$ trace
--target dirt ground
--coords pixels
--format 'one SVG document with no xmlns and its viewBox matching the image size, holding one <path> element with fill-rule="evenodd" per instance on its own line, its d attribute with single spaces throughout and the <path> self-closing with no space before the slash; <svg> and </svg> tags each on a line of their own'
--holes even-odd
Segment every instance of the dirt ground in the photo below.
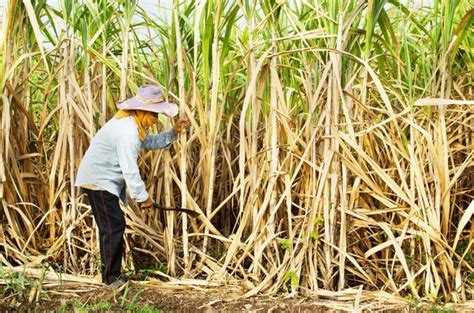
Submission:
<svg viewBox="0 0 474 313">
<path fill-rule="evenodd" d="M 65 312 L 117 312 L 121 311 L 136 312 L 280 312 L 352 312 L 356 311 L 371 312 L 474 312 L 474 306 L 452 307 L 445 307 L 409 302 L 395 304 L 386 302 L 382 299 L 366 298 L 360 302 L 348 299 L 344 301 L 318 297 L 289 297 L 288 294 L 272 297 L 261 295 L 244 299 L 238 289 L 232 288 L 210 288 L 174 286 L 158 284 L 132 282 L 118 290 L 112 290 L 102 286 L 95 286 L 67 283 L 60 286 L 56 284 L 45 284 L 43 290 L 26 290 L 22 292 L 10 290 L 4 285 L 0 285 L 0 311 L 17 311 L 40 312 L 46 311 Z"/>
<path fill-rule="evenodd" d="M 110 312 L 126 311 L 139 312 L 278 312 L 327 312 L 329 308 L 302 298 L 285 299 L 276 297 L 261 296 L 244 299 L 238 297 L 230 291 L 221 291 L 214 289 L 203 290 L 199 289 L 163 290 L 156 286 L 144 286 L 140 284 L 133 283 L 120 290 L 113 290 L 99 286 L 95 287 L 76 285 L 69 285 L 62 288 L 51 288 L 41 291 L 42 295 L 35 299 L 30 294 L 11 293 L 0 300 L 0 311 L 48 311 L 52 310 L 62 312 Z M 5 293 L 5 288 L 0 287 L 0 295 Z"/>
</svg>

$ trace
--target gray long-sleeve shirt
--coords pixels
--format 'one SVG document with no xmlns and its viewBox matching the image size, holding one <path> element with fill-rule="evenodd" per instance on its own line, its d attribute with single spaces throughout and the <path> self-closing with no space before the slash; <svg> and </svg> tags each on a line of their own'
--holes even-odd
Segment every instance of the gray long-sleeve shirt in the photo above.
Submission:
<svg viewBox="0 0 474 313">
<path fill-rule="evenodd" d="M 127 204 L 126 187 L 127 187 L 132 197 L 138 202 L 143 202 L 149 197 L 140 174 L 137 162 L 140 149 L 165 149 L 170 147 L 172 142 L 177 140 L 178 136 L 171 128 L 155 135 L 147 134 L 144 141 L 140 141 L 137 126 L 132 116 L 130 116 L 119 119 L 114 118 L 108 121 L 97 133 L 93 139 L 80 164 L 75 182 L 75 186 L 79 186 L 92 185 L 97 188 L 105 190 L 121 198 L 124 203 Z"/>
</svg>

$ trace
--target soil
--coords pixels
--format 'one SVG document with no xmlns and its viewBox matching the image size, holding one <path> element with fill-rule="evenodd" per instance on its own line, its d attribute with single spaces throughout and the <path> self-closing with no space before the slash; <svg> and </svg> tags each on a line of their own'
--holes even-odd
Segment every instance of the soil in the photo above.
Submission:
<svg viewBox="0 0 474 313">
<path fill-rule="evenodd" d="M 41 312 L 45 311 L 66 312 L 201 312 L 209 313 L 220 312 L 346 312 L 354 311 L 354 301 L 333 301 L 329 299 L 319 299 L 299 296 L 291 297 L 284 295 L 273 297 L 263 295 L 247 298 L 242 297 L 242 292 L 235 288 L 223 289 L 175 286 L 166 285 L 161 283 L 155 284 L 147 284 L 132 282 L 118 290 L 112 290 L 103 286 L 94 286 L 69 283 L 61 285 L 45 285 L 43 290 L 27 290 L 23 293 L 10 291 L 6 286 L 0 284 L 0 312 L 15 311 Z M 444 309 L 432 311 L 433 307 L 411 306 L 407 304 L 395 306 L 373 300 L 369 303 L 361 303 L 363 311 L 394 312 L 426 312 L 473 312 L 468 310 Z"/>
<path fill-rule="evenodd" d="M 36 300 L 32 300 L 29 294 L 12 293 L 4 296 L 0 303 L 0 312 L 9 311 L 61 311 L 65 312 L 76 311 L 82 312 L 86 311 L 99 312 L 111 311 L 115 312 L 122 311 L 157 312 L 218 312 L 327 312 L 327 307 L 313 303 L 302 298 L 285 299 L 276 297 L 260 296 L 243 299 L 232 291 L 209 289 L 202 289 L 162 290 L 158 287 L 152 286 L 144 286 L 140 284 L 133 283 L 126 287 L 115 291 L 101 286 L 95 287 L 76 285 L 69 285 L 56 289 L 49 289 L 42 291 L 42 295 Z M 0 295 L 5 293 L 5 288 L 0 285 Z"/>
</svg>

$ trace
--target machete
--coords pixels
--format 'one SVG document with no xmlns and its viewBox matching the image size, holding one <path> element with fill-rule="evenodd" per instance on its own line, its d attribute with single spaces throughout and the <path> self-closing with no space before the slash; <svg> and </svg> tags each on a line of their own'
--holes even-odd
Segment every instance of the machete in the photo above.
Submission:
<svg viewBox="0 0 474 313">
<path fill-rule="evenodd" d="M 200 213 L 186 208 L 182 208 L 178 207 L 174 208 L 166 207 L 160 205 L 156 203 L 154 203 L 153 206 L 154 208 L 159 209 L 165 211 L 176 211 L 180 212 L 185 213 L 194 218 L 199 216 L 200 214 Z"/>
</svg>

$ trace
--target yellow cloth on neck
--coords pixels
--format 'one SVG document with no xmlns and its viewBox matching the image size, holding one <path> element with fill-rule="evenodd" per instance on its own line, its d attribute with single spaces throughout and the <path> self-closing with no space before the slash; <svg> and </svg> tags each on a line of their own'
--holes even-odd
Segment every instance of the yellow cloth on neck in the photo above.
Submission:
<svg viewBox="0 0 474 313">
<path fill-rule="evenodd" d="M 138 128 L 140 140 L 143 141 L 146 137 L 146 129 L 152 126 L 156 123 L 158 118 L 157 113 L 147 111 L 137 110 L 120 110 L 115 114 L 114 118 L 119 119 L 130 116 L 133 116 Z"/>
</svg>

